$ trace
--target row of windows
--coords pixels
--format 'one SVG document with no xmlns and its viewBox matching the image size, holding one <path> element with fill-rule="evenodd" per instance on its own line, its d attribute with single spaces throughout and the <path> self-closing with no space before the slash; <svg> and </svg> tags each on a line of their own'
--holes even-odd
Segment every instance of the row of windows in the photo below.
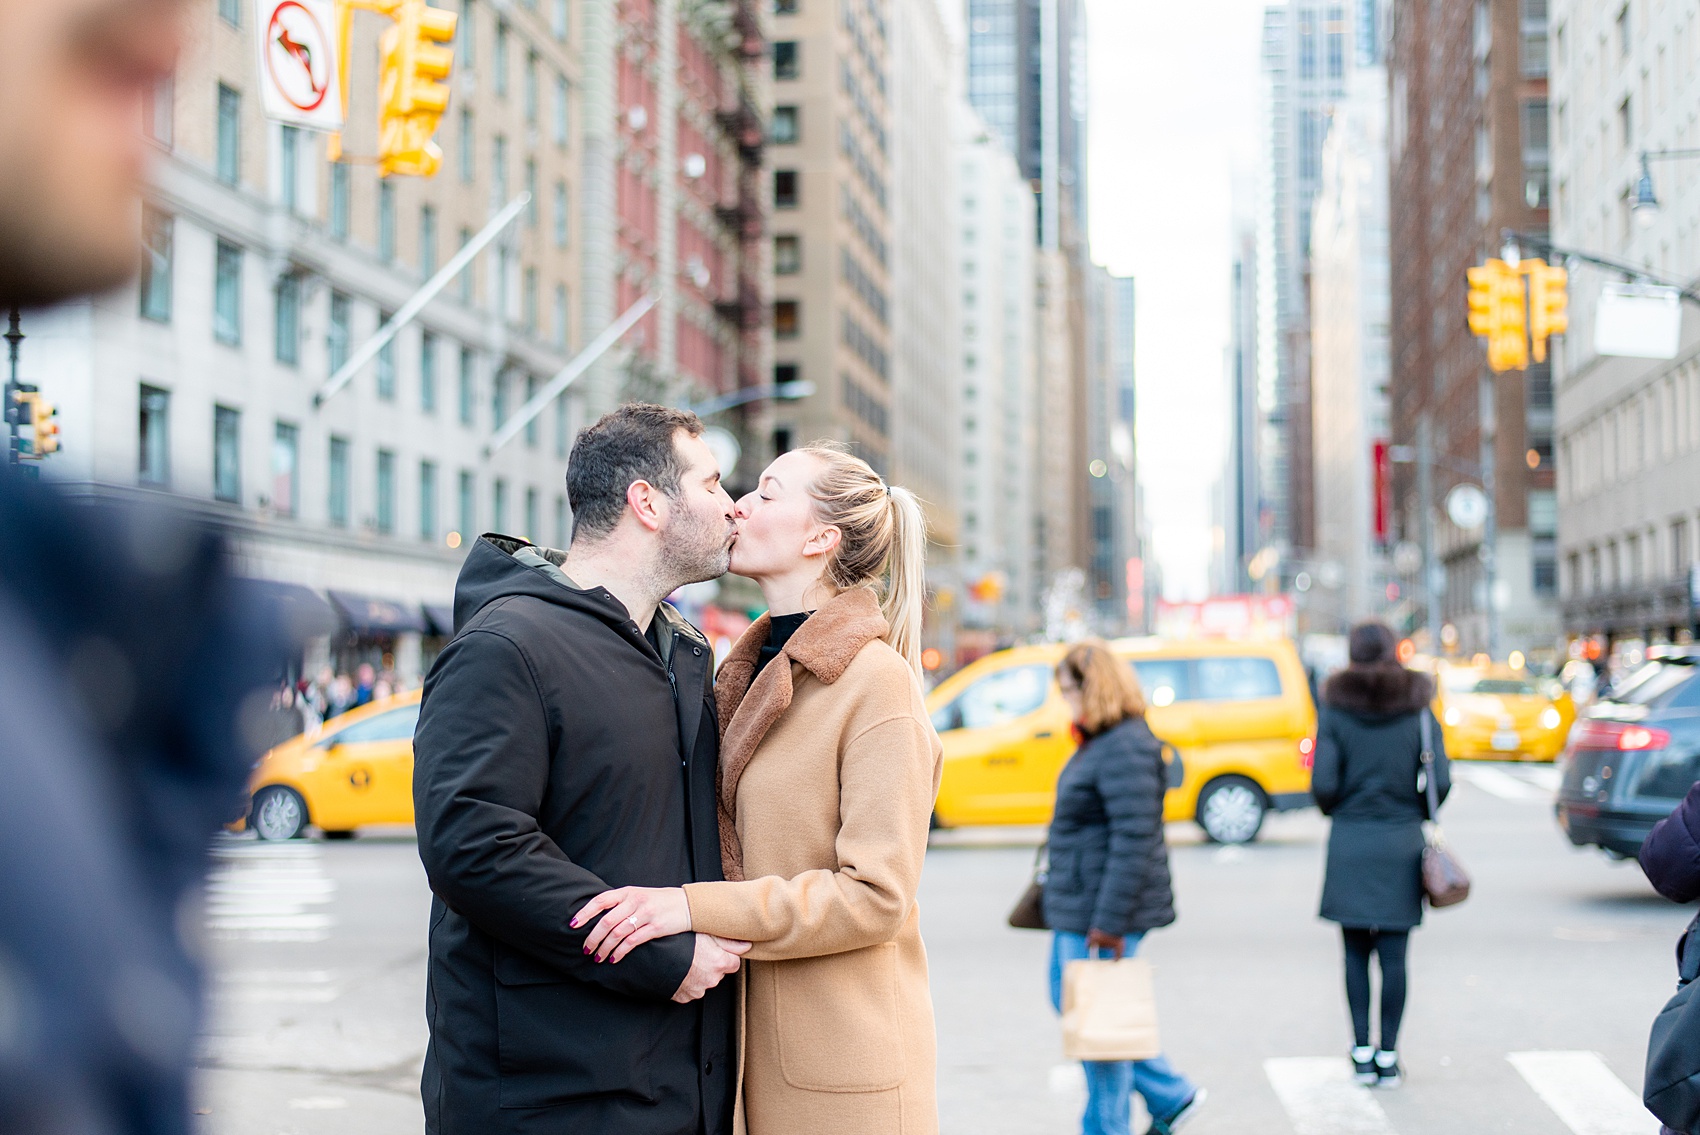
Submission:
<svg viewBox="0 0 1700 1135">
<path fill-rule="evenodd" d="M 1669 523 L 1664 549 L 1660 549 L 1659 530 L 1651 526 L 1569 553 L 1567 560 L 1569 594 L 1573 596 L 1604 593 L 1666 582 L 1686 581 L 1694 562 L 1690 519 L 1678 516 Z"/>
<path fill-rule="evenodd" d="M 145 384 L 140 387 L 138 431 L 138 481 L 145 486 L 170 487 L 171 392 Z M 269 481 L 259 503 L 277 516 L 298 517 L 302 507 L 300 484 L 301 461 L 300 428 L 292 422 L 274 421 L 270 435 Z M 231 504 L 243 504 L 242 410 L 216 404 L 213 419 L 213 498 Z M 349 528 L 354 516 L 353 446 L 349 438 L 333 435 L 328 438 L 326 474 L 326 516 L 331 527 Z M 398 455 L 392 450 L 380 448 L 373 453 L 372 512 L 361 522 L 384 536 L 398 533 Z M 431 544 L 446 536 L 439 519 L 440 490 L 438 461 L 420 460 L 416 471 L 417 537 Z M 456 533 L 469 535 L 478 531 L 477 474 L 462 468 L 456 480 Z M 508 532 L 510 485 L 505 477 L 491 480 L 491 528 Z M 523 491 L 523 533 L 529 538 L 542 537 L 539 490 L 528 486 Z M 568 508 L 565 495 L 557 495 L 554 506 L 554 542 L 564 547 L 568 534 Z"/>
</svg>

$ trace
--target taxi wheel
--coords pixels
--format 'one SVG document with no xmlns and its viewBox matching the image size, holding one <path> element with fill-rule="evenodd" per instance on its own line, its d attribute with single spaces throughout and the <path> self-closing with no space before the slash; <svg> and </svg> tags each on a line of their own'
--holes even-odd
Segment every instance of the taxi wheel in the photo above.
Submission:
<svg viewBox="0 0 1700 1135">
<path fill-rule="evenodd" d="M 1243 777 L 1227 776 L 1210 782 L 1200 793 L 1196 810 L 1196 820 L 1210 841 L 1225 844 L 1244 844 L 1256 839 L 1267 810 L 1267 799 L 1255 783 Z"/>
<path fill-rule="evenodd" d="M 305 802 L 295 790 L 283 785 L 269 785 L 255 794 L 249 819 L 249 826 L 261 840 L 278 841 L 293 839 L 300 835 L 307 825 L 308 815 Z"/>
</svg>

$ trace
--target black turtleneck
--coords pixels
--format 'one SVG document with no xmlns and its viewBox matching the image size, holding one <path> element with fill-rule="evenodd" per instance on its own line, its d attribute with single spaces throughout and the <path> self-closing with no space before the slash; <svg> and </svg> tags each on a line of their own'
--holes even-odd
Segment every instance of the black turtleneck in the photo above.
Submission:
<svg viewBox="0 0 1700 1135">
<path fill-rule="evenodd" d="M 807 619 L 812 612 L 802 612 L 793 614 L 770 617 L 770 629 L 767 641 L 760 649 L 757 673 L 764 669 L 768 663 L 777 657 L 788 641 Z"/>
</svg>

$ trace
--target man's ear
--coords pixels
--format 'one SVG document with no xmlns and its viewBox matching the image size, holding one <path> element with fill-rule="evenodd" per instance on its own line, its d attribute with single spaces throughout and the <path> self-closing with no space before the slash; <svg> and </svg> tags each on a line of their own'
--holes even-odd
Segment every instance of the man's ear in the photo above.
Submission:
<svg viewBox="0 0 1700 1135">
<path fill-rule="evenodd" d="M 661 493 L 646 481 L 636 480 L 628 486 L 626 497 L 629 508 L 643 527 L 650 531 L 657 531 L 662 523 Z"/>
<path fill-rule="evenodd" d="M 820 529 L 807 540 L 803 547 L 803 555 L 810 558 L 828 555 L 840 545 L 842 536 L 841 530 L 835 525 L 829 525 Z"/>
</svg>

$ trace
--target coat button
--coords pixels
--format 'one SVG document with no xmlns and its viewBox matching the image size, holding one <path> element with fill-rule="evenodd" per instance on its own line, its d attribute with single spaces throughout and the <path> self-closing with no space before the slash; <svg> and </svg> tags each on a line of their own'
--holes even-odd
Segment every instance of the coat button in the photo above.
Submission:
<svg viewBox="0 0 1700 1135">
<path fill-rule="evenodd" d="M 702 652 L 700 647 L 693 647 L 693 656 L 700 656 Z"/>
<path fill-rule="evenodd" d="M 711 1075 L 713 1072 L 713 1065 L 712 1061 L 707 1061 L 704 1066 L 704 1071 L 705 1075 Z"/>
</svg>

